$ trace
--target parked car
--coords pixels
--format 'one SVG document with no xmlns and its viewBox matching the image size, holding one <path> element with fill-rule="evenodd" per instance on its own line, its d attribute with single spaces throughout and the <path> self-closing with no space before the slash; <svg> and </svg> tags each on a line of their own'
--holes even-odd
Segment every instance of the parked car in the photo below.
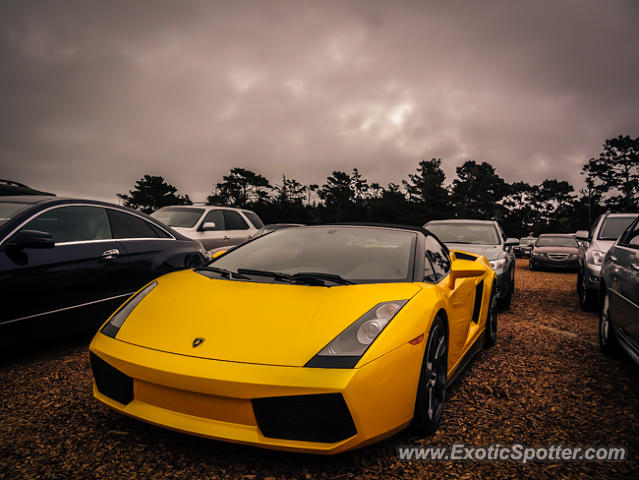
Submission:
<svg viewBox="0 0 639 480">
<path fill-rule="evenodd" d="M 516 257 L 521 258 L 529 257 L 531 253 L 533 248 L 533 244 L 535 243 L 536 239 L 535 237 L 525 237 L 520 239 L 519 245 L 512 247 Z"/>
<path fill-rule="evenodd" d="M 481 220 L 450 219 L 428 221 L 423 227 L 433 233 L 452 250 L 461 250 L 486 256 L 497 275 L 497 297 L 500 308 L 509 308 L 515 287 L 515 256 L 512 247 L 519 244 L 519 239 L 513 238 L 506 238 L 500 226 L 497 221 Z"/>
<path fill-rule="evenodd" d="M 578 244 L 575 238 L 572 234 L 541 234 L 535 242 L 529 261 L 529 267 L 531 271 L 540 268 L 565 269 L 577 270 L 578 266 Z"/>
<path fill-rule="evenodd" d="M 219 249 L 219 247 L 229 247 L 240 244 L 255 235 L 264 225 L 259 216 L 250 210 L 227 207 L 213 206 L 167 206 L 159 209 L 151 214 L 152 217 L 170 226 L 175 230 L 187 237 L 201 242 L 207 250 Z"/>
<path fill-rule="evenodd" d="M 578 259 L 578 265 L 577 288 L 579 303 L 582 310 L 589 311 L 594 309 L 599 299 L 600 277 L 601 268 L 606 254 L 611 246 L 630 224 L 639 214 L 635 213 L 606 213 L 597 218 L 589 231 L 583 230 L 576 232 L 576 238 L 584 244 L 579 248 Z"/>
<path fill-rule="evenodd" d="M 412 423 L 415 429 L 426 434 L 436 430 L 443 411 L 447 385 L 484 346 L 493 346 L 497 338 L 497 315 L 494 299 L 495 274 L 484 256 L 467 255 L 460 259 L 423 228 L 323 225 L 284 229 L 253 239 L 204 266 L 160 277 L 145 287 L 105 323 L 90 344 L 90 359 L 94 376 L 94 397 L 113 409 L 146 422 L 205 437 L 284 450 L 330 454 L 353 449 L 388 436 Z"/>
<path fill-rule="evenodd" d="M 614 354 L 623 349 L 639 365 L 639 218 L 637 218 L 608 251 L 601 268 L 600 293 L 601 305 L 599 331 L 600 345 L 603 352 L 609 354 Z"/>
<path fill-rule="evenodd" d="M 171 271 L 199 265 L 206 259 L 202 245 L 185 237 L 154 219 L 133 210 L 103 202 L 45 196 L 0 196 L 0 289 L 2 293 L 2 307 L 0 311 L 0 343 L 7 345 L 21 338 L 31 341 L 36 333 L 48 335 L 95 329 L 129 296 L 155 277 Z"/>
</svg>

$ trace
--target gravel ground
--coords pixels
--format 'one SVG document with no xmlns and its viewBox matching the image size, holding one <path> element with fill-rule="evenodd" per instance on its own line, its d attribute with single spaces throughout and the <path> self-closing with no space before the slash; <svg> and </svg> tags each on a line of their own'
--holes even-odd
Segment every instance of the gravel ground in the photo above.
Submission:
<svg viewBox="0 0 639 480">
<path fill-rule="evenodd" d="M 497 346 L 480 354 L 451 389 L 440 430 L 434 435 L 423 439 L 404 433 L 370 447 L 330 458 L 268 451 L 197 438 L 154 427 L 115 413 L 92 399 L 86 338 L 67 340 L 25 355 L 13 355 L 0 361 L 0 479 L 39 478 L 53 479 L 126 478 L 154 479 L 177 478 L 298 478 L 486 478 L 639 478 L 639 368 L 628 359 L 608 359 L 597 348 L 597 315 L 577 310 L 574 273 L 528 272 L 526 260 L 518 260 L 516 293 L 510 311 L 499 316 L 499 337 Z M 629 459 L 622 462 L 519 463 L 511 462 L 404 462 L 397 460 L 398 445 L 448 445 L 461 442 L 471 445 L 507 444 L 583 446 L 617 445 L 629 448 Z"/>
</svg>

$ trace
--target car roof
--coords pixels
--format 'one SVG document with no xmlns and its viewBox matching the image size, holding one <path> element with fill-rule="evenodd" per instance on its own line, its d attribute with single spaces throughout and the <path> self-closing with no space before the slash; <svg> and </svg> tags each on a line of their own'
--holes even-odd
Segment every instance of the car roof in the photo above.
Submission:
<svg viewBox="0 0 639 480">
<path fill-rule="evenodd" d="M 57 197 L 49 195 L 8 195 L 6 196 L 0 196 L 0 203 L 12 203 L 35 204 L 45 202 L 53 200 L 60 200 L 60 197 Z"/>
<path fill-rule="evenodd" d="M 494 225 L 496 222 L 493 220 L 469 219 L 442 219 L 440 220 L 434 220 L 428 221 L 425 225 L 433 224 L 450 223 L 455 223 L 466 224 L 470 223 L 483 224 L 490 224 Z"/>
<path fill-rule="evenodd" d="M 546 234 L 541 234 L 540 233 L 539 238 L 544 237 L 567 237 L 574 238 L 575 235 L 571 233 L 567 234 L 557 233 L 544 233 Z"/>
<path fill-rule="evenodd" d="M 608 217 L 630 217 L 635 218 L 633 217 L 639 216 L 639 212 L 626 212 L 624 213 L 607 213 L 603 216 Z"/>
<path fill-rule="evenodd" d="M 312 227 L 353 227 L 376 228 L 399 230 L 402 230 L 414 233 L 420 233 L 424 235 L 435 235 L 424 227 L 417 226 L 387 223 L 365 222 L 340 222 L 338 223 L 332 223 L 309 226 Z"/>
</svg>

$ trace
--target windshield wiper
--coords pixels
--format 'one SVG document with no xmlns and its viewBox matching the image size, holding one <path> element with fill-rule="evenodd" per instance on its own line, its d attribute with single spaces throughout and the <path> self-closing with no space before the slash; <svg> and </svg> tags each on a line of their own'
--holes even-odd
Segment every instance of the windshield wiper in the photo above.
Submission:
<svg viewBox="0 0 639 480">
<path fill-rule="evenodd" d="M 261 270 L 245 268 L 239 268 L 238 271 L 241 274 L 250 275 L 271 277 L 277 280 L 281 280 L 290 281 L 291 279 L 291 275 L 280 272 Z"/>
<path fill-rule="evenodd" d="M 245 279 L 250 278 L 238 272 L 234 272 L 230 270 L 218 267 L 207 265 L 203 265 L 193 269 L 196 271 L 209 271 L 213 272 L 218 273 L 230 279 L 232 278 Z"/>
<path fill-rule="evenodd" d="M 291 279 L 296 280 L 302 280 L 306 279 L 315 280 L 325 280 L 344 285 L 349 284 L 354 284 L 355 282 L 345 279 L 339 275 L 319 272 L 299 272 L 294 274 L 290 275 Z"/>
</svg>

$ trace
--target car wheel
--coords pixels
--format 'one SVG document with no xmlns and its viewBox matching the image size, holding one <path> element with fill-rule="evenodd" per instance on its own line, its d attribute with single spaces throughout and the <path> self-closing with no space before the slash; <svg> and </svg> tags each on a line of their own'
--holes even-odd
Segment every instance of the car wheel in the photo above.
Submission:
<svg viewBox="0 0 639 480">
<path fill-rule="evenodd" d="M 579 299 L 579 304 L 580 308 L 584 311 L 592 311 L 594 306 L 594 295 L 592 291 L 587 287 L 586 278 L 585 274 L 582 273 L 579 280 L 580 280 L 578 287 Z"/>
<path fill-rule="evenodd" d="M 529 269 L 530 271 L 534 271 L 536 268 L 533 261 L 531 259 L 529 262 Z"/>
<path fill-rule="evenodd" d="M 610 314 L 610 296 L 609 291 L 606 291 L 602 304 L 600 312 L 599 327 L 599 341 L 602 352 L 608 355 L 618 355 L 620 351 L 620 347 L 612 324 L 612 320 Z"/>
<path fill-rule="evenodd" d="M 497 304 L 496 300 L 495 289 L 493 288 L 491 292 L 489 308 L 487 315 L 486 323 L 485 340 L 484 346 L 487 348 L 493 347 L 496 343 L 497 339 Z"/>
<path fill-rule="evenodd" d="M 498 305 L 500 309 L 504 310 L 509 308 L 511 303 L 514 290 L 514 277 L 509 284 L 508 287 L 506 296 L 501 299 L 498 299 Z"/>
<path fill-rule="evenodd" d="M 440 421 L 443 410 L 447 385 L 447 371 L 448 337 L 444 323 L 441 317 L 437 316 L 433 322 L 428 337 L 420 376 L 412 426 L 414 430 L 422 434 L 429 434 L 435 431 Z"/>
</svg>

